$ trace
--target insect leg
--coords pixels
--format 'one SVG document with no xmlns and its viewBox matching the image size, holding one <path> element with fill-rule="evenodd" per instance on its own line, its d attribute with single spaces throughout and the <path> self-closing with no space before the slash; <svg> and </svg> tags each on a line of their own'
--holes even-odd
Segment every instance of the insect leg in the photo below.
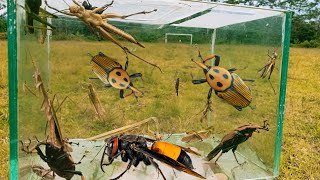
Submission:
<svg viewBox="0 0 320 180">
<path fill-rule="evenodd" d="M 75 174 L 81 176 L 81 179 L 84 180 L 85 179 L 81 171 L 69 170 L 62 170 L 64 171 L 62 172 Z"/>
<path fill-rule="evenodd" d="M 102 17 L 103 19 L 108 18 L 118 18 L 123 19 L 127 18 L 131 16 L 142 14 L 146 14 L 150 13 L 155 12 L 158 10 L 156 9 L 155 9 L 151 11 L 144 11 L 131 14 L 127 15 L 121 15 L 113 13 L 106 13 L 102 15 Z"/>
<path fill-rule="evenodd" d="M 97 29 L 101 34 L 101 35 L 107 39 L 108 39 L 117 45 L 121 48 L 124 49 L 124 47 L 109 34 L 111 33 L 109 33 L 103 28 L 99 26 L 98 25 Z"/>
<path fill-rule="evenodd" d="M 235 149 L 236 151 L 237 147 L 236 145 L 232 150 L 232 151 L 237 163 L 240 165 L 241 165 L 238 160 L 235 154 Z"/>
<path fill-rule="evenodd" d="M 119 152 L 119 153 L 112 157 L 111 158 L 109 161 L 109 163 L 103 163 L 104 157 L 106 153 L 105 152 L 105 151 L 104 151 L 103 155 L 101 159 L 100 166 L 102 171 L 105 172 L 103 168 L 102 168 L 104 165 L 107 166 L 111 164 L 112 164 L 113 160 L 123 153 L 125 153 L 125 151 L 123 150 Z M 105 149 L 106 150 L 106 148 L 108 148 L 106 145 Z M 110 157 L 108 154 L 107 155 Z"/>
<path fill-rule="evenodd" d="M 144 48 L 146 47 L 143 45 L 134 38 L 134 37 L 120 29 L 112 25 L 105 22 L 104 23 L 103 21 L 101 26 L 105 31 L 114 33 L 124 38 L 130 42 L 136 44 L 141 47 Z"/>
<path fill-rule="evenodd" d="M 120 174 L 120 175 L 115 178 L 109 180 L 116 180 L 120 178 L 122 176 L 131 168 L 133 161 L 131 160 L 128 165 L 125 171 Z"/>
<path fill-rule="evenodd" d="M 72 0 L 75 4 L 79 6 L 84 8 L 80 3 L 74 0 Z"/>
<path fill-rule="evenodd" d="M 27 153 L 28 153 L 32 152 L 29 150 L 29 145 L 30 147 L 31 140 L 29 139 L 30 142 L 29 143 L 26 147 L 21 139 L 20 141 L 21 145 L 21 151 L 23 151 Z M 26 148 L 26 149 L 25 150 L 25 148 Z"/>
<path fill-rule="evenodd" d="M 133 56 L 146 63 L 157 68 L 162 72 L 160 73 L 163 73 L 162 69 L 158 66 L 155 64 L 151 63 L 136 55 L 130 51 L 126 48 L 123 50 L 125 51 Z"/>
<path fill-rule="evenodd" d="M 160 173 L 164 180 L 166 180 L 166 179 L 163 173 L 159 167 L 159 166 L 152 158 L 148 157 L 148 158 L 151 163 Z"/>
<path fill-rule="evenodd" d="M 32 165 L 31 167 L 32 171 L 43 179 L 53 179 L 53 175 L 49 174 L 52 172 L 54 172 L 50 169 L 46 169 L 43 167 L 39 165 Z"/>
<path fill-rule="evenodd" d="M 92 12 L 94 13 L 106 11 L 105 10 L 114 3 L 114 0 L 112 0 L 111 3 L 107 4 L 106 4 L 103 6 L 99 8 L 95 8 Z"/>
<path fill-rule="evenodd" d="M 270 68 L 270 71 L 268 79 L 270 79 L 272 73 L 274 69 L 275 65 L 273 62 Z"/>
<path fill-rule="evenodd" d="M 47 156 L 45 156 L 40 148 L 40 144 L 41 145 L 39 142 L 38 145 L 34 148 L 37 150 L 37 154 L 39 155 L 42 160 L 48 163 L 47 158 Z"/>
<path fill-rule="evenodd" d="M 209 102 L 212 94 L 212 89 L 211 87 L 208 93 L 207 99 Z"/>
<path fill-rule="evenodd" d="M 234 68 L 230 68 L 232 69 L 228 69 L 228 70 L 230 73 L 236 71 L 238 69 Z"/>
<path fill-rule="evenodd" d="M 142 74 L 140 73 L 135 73 L 133 74 L 132 74 L 128 77 L 133 78 L 142 77 Z"/>
<path fill-rule="evenodd" d="M 134 94 L 135 95 L 133 90 L 132 89 L 131 93 L 127 94 L 129 95 L 124 96 L 124 98 L 128 97 Z"/>
<path fill-rule="evenodd" d="M 83 155 L 81 159 L 76 163 L 74 163 L 75 165 L 80 164 L 81 164 L 81 160 L 82 161 L 85 156 L 86 158 L 86 155 Z"/>
<path fill-rule="evenodd" d="M 269 78 L 268 80 L 274 92 L 275 95 L 276 93 L 276 92 Z"/>
<path fill-rule="evenodd" d="M 120 90 L 120 98 L 123 99 L 124 97 L 124 90 Z"/>
<path fill-rule="evenodd" d="M 54 10 L 60 13 L 71 16 L 75 16 L 77 15 L 72 13 L 61 11 L 51 6 L 47 3 L 47 0 L 45 0 L 45 3 L 49 8 Z"/>
<path fill-rule="evenodd" d="M 205 79 L 201 79 L 197 80 L 192 80 L 192 83 L 195 84 L 201 84 L 207 82 L 207 80 Z"/>
<path fill-rule="evenodd" d="M 221 150 L 218 154 L 218 156 L 214 162 L 214 164 L 216 164 L 218 160 L 222 155 L 222 151 Z"/>
<path fill-rule="evenodd" d="M 125 50 L 126 55 L 126 59 L 125 68 L 125 72 L 127 70 L 129 63 L 128 55 L 126 51 Z"/>
<path fill-rule="evenodd" d="M 204 61 L 204 60 L 201 54 L 199 47 L 197 47 L 198 52 L 198 56 L 202 61 L 203 63 Z"/>
</svg>

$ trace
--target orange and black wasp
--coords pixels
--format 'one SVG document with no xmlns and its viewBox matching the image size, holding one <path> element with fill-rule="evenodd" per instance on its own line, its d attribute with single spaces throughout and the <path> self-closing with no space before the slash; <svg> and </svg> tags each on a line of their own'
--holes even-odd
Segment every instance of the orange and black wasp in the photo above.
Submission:
<svg viewBox="0 0 320 180">
<path fill-rule="evenodd" d="M 141 136 L 135 135 L 123 135 L 119 136 L 116 136 L 106 139 L 106 146 L 103 155 L 101 159 L 101 168 L 104 173 L 103 166 L 107 166 L 112 164 L 113 160 L 119 156 L 121 156 L 122 161 L 126 162 L 130 161 L 125 171 L 113 179 L 118 179 L 130 169 L 132 165 L 136 167 L 141 161 L 146 165 L 153 165 L 160 173 L 164 179 L 166 179 L 164 175 L 158 165 L 154 160 L 155 159 L 170 166 L 171 167 L 189 174 L 199 178 L 205 179 L 206 178 L 191 169 L 194 169 L 190 156 L 185 152 L 191 152 L 186 148 L 162 141 L 158 141 Z M 109 162 L 105 164 L 104 159 L 107 154 Z M 149 148 L 147 142 L 151 142 L 152 144 L 151 148 Z"/>
</svg>

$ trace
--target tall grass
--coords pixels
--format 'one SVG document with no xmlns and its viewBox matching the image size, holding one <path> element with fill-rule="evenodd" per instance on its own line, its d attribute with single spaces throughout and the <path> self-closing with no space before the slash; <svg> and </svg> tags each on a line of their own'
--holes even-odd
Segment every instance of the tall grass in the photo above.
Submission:
<svg viewBox="0 0 320 180">
<path fill-rule="evenodd" d="M 9 143 L 9 132 L 8 127 L 9 129 L 8 118 L 8 73 L 7 42 L 5 41 L 0 41 L 0 48 L 1 46 L 0 55 L 0 170 L 0 179 L 7 179 L 8 177 L 8 169 L 9 163 L 8 159 L 9 153 L 9 147 L 8 149 Z"/>
<path fill-rule="evenodd" d="M 135 100 L 132 96 L 124 100 L 119 100 L 119 91 L 112 88 L 106 89 L 100 81 L 89 80 L 88 77 L 94 77 L 90 65 L 90 57 L 85 54 L 89 53 L 94 54 L 100 51 L 112 57 L 119 57 L 119 61 L 124 65 L 125 57 L 121 51 L 109 43 L 56 41 L 52 42 L 51 61 L 52 72 L 46 72 L 47 66 L 43 48 L 33 44 L 27 46 L 40 67 L 44 78 L 48 83 L 50 97 L 57 93 L 60 101 L 65 96 L 69 96 L 72 100 L 65 103 L 58 115 L 64 137 L 88 137 L 109 130 L 152 116 L 157 116 L 160 120 L 160 131 L 164 133 L 182 132 L 190 130 L 200 130 L 207 126 L 206 122 L 201 123 L 199 112 L 205 105 L 208 88 L 208 84 L 196 85 L 191 84 L 191 72 L 196 79 L 204 78 L 201 70 L 189 60 L 198 57 L 194 48 L 187 45 L 177 44 L 146 44 L 148 50 L 138 49 L 134 52 L 160 66 L 164 69 L 164 74 L 130 56 L 129 73 L 141 72 L 143 76 L 143 81 L 139 79 L 132 80 L 135 86 L 145 92 L 145 96 Z M 317 68 L 319 68 L 319 49 L 300 49 L 292 48 L 290 58 L 286 110 L 284 128 L 283 151 L 281 165 L 281 174 L 280 179 L 316 179 L 320 177 L 317 154 L 319 154 L 319 112 L 317 114 L 319 94 L 317 90 L 319 86 L 317 79 Z M 253 91 L 254 100 L 252 104 L 256 109 L 245 108 L 241 113 L 222 101 L 213 94 L 212 98 L 214 111 L 212 115 L 213 119 L 214 133 L 221 137 L 225 133 L 242 124 L 251 123 L 261 124 L 264 119 L 270 119 L 271 132 L 256 134 L 244 144 L 239 146 L 239 152 L 244 145 L 256 150 L 258 154 L 267 164 L 272 165 L 274 140 L 277 96 L 273 92 L 268 82 L 260 79 L 256 79 L 256 70 L 266 62 L 266 54 L 268 47 L 238 46 L 222 46 L 217 48 L 217 53 L 221 55 L 221 66 L 227 68 L 236 67 L 240 69 L 237 73 L 243 78 L 257 80 L 253 83 L 247 83 Z M 24 139 L 37 134 L 40 138 L 44 137 L 45 118 L 44 113 L 40 111 L 41 97 L 35 97 L 26 91 L 22 92 L 22 83 L 25 79 L 30 87 L 34 86 L 32 77 L 33 71 L 30 59 L 25 53 L 21 53 L 21 59 L 19 73 L 19 102 L 22 108 L 19 113 L 19 138 Z M 8 136 L 7 111 L 7 81 L 6 52 L 1 51 L 0 58 L 0 65 L 4 67 L 0 79 L 1 91 L 0 112 L 5 115 L 0 124 L 1 150 L 0 156 L 1 164 L 0 178 L 5 180 L 8 176 Z M 98 91 L 98 95 L 108 116 L 104 119 L 97 119 L 92 106 L 88 100 L 86 87 L 89 83 L 93 84 Z M 180 96 L 176 97 L 174 90 L 174 82 L 177 77 L 181 79 Z M 273 86 L 278 87 L 279 69 L 276 69 L 272 77 Z M 209 55 L 209 45 L 200 46 L 204 55 Z M 2 47 L 6 48 L 7 43 L 0 41 Z M 234 54 L 233 48 L 239 50 Z M 279 62 L 276 67 L 280 67 Z"/>
<path fill-rule="evenodd" d="M 62 41 L 51 42 L 50 63 L 45 60 L 45 48 L 35 44 L 25 43 L 47 80 L 51 96 L 57 94 L 60 100 L 67 96 L 72 100 L 65 103 L 58 115 L 64 136 L 71 138 L 85 138 L 135 122 L 153 116 L 158 118 L 161 133 L 179 133 L 188 131 L 205 129 L 208 125 L 206 121 L 200 121 L 202 115 L 200 112 L 204 109 L 209 88 L 207 83 L 196 85 L 192 84 L 192 76 L 197 79 L 205 78 L 203 72 L 190 58 L 200 61 L 196 48 L 187 44 L 181 44 L 145 43 L 146 49 L 138 48 L 131 44 L 125 44 L 138 55 L 160 66 L 164 73 L 153 67 L 146 64 L 139 60 L 129 56 L 129 74 L 139 72 L 143 74 L 142 78 L 132 79 L 134 86 L 145 92 L 145 96 L 136 99 L 132 96 L 123 100 L 119 100 L 119 90 L 112 88 L 105 88 L 102 82 L 98 80 L 90 80 L 89 77 L 95 77 L 91 70 L 89 53 L 94 55 L 101 51 L 107 55 L 117 59 L 123 66 L 125 62 L 125 55 L 121 49 L 108 42 Z M 278 95 L 273 93 L 268 81 L 259 79 L 256 71 L 266 63 L 268 49 L 273 47 L 246 45 L 218 45 L 215 50 L 221 57 L 220 66 L 229 69 L 234 67 L 238 68 L 237 74 L 242 78 L 255 80 L 254 84 L 246 82 L 251 87 L 253 94 L 252 109 L 246 108 L 241 112 L 220 99 L 213 93 L 211 98 L 213 102 L 212 124 L 214 128 L 214 132 L 217 137 L 221 137 L 240 125 L 251 123 L 256 124 L 262 124 L 265 119 L 269 120 L 271 132 L 257 134 L 244 145 L 254 149 L 269 167 L 272 168 L 277 116 Z M 42 97 L 35 97 L 28 92 L 19 91 L 20 105 L 20 116 L 19 120 L 20 126 L 20 138 L 27 139 L 31 132 L 40 137 L 44 138 L 45 117 L 40 110 Z M 107 116 L 103 119 L 97 119 L 95 113 L 87 95 L 89 82 L 93 84 L 96 88 L 103 107 L 106 111 Z M 27 85 L 34 87 L 32 76 L 33 72 L 30 55 L 21 53 L 20 82 L 27 81 Z M 279 90 L 279 68 L 276 68 L 271 80 L 276 89 Z M 210 44 L 199 46 L 204 57 L 210 54 Z M 176 78 L 180 78 L 180 94 L 177 98 L 174 88 Z M 48 64 L 53 71 L 47 71 Z M 126 89 L 126 93 L 131 92 Z"/>
<path fill-rule="evenodd" d="M 320 179 L 320 168 L 319 164 L 320 144 L 320 94 L 319 89 L 320 87 L 318 70 L 320 67 L 320 49 L 309 49 L 293 48 L 290 57 L 288 80 L 286 109 L 283 135 L 284 137 L 281 162 L 281 179 Z"/>
</svg>

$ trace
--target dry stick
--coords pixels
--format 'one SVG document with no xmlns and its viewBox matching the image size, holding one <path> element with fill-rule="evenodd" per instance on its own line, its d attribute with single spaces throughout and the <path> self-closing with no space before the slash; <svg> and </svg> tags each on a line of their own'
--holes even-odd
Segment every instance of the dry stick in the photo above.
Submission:
<svg viewBox="0 0 320 180">
<path fill-rule="evenodd" d="M 199 140 L 203 141 L 204 138 L 205 140 L 208 136 L 211 130 L 210 129 L 206 129 L 206 130 L 197 131 L 187 132 L 187 135 L 182 138 L 182 141 L 187 143 L 192 142 Z"/>
<path fill-rule="evenodd" d="M 110 137 L 114 135 L 120 134 L 130 130 L 136 128 L 141 125 L 146 123 L 152 120 L 157 121 L 157 118 L 155 117 L 152 117 L 148 118 L 139 122 L 129 125 L 116 129 L 100 134 L 86 139 L 89 140 L 99 140 L 104 139 Z"/>
<path fill-rule="evenodd" d="M 97 116 L 98 114 L 99 119 L 101 119 L 104 115 L 105 112 L 101 105 L 100 100 L 99 100 L 93 87 L 92 84 L 89 84 L 88 89 L 89 87 L 89 91 L 88 94 L 89 98 L 95 109 Z"/>
</svg>

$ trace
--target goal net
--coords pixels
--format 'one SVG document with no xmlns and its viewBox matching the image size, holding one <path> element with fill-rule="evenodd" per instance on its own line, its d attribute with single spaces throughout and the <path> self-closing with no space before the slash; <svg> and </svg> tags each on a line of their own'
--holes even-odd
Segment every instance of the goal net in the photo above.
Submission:
<svg viewBox="0 0 320 180">
<path fill-rule="evenodd" d="M 192 44 L 193 35 L 191 34 L 174 33 L 165 33 L 165 43 L 187 43 Z"/>
</svg>

